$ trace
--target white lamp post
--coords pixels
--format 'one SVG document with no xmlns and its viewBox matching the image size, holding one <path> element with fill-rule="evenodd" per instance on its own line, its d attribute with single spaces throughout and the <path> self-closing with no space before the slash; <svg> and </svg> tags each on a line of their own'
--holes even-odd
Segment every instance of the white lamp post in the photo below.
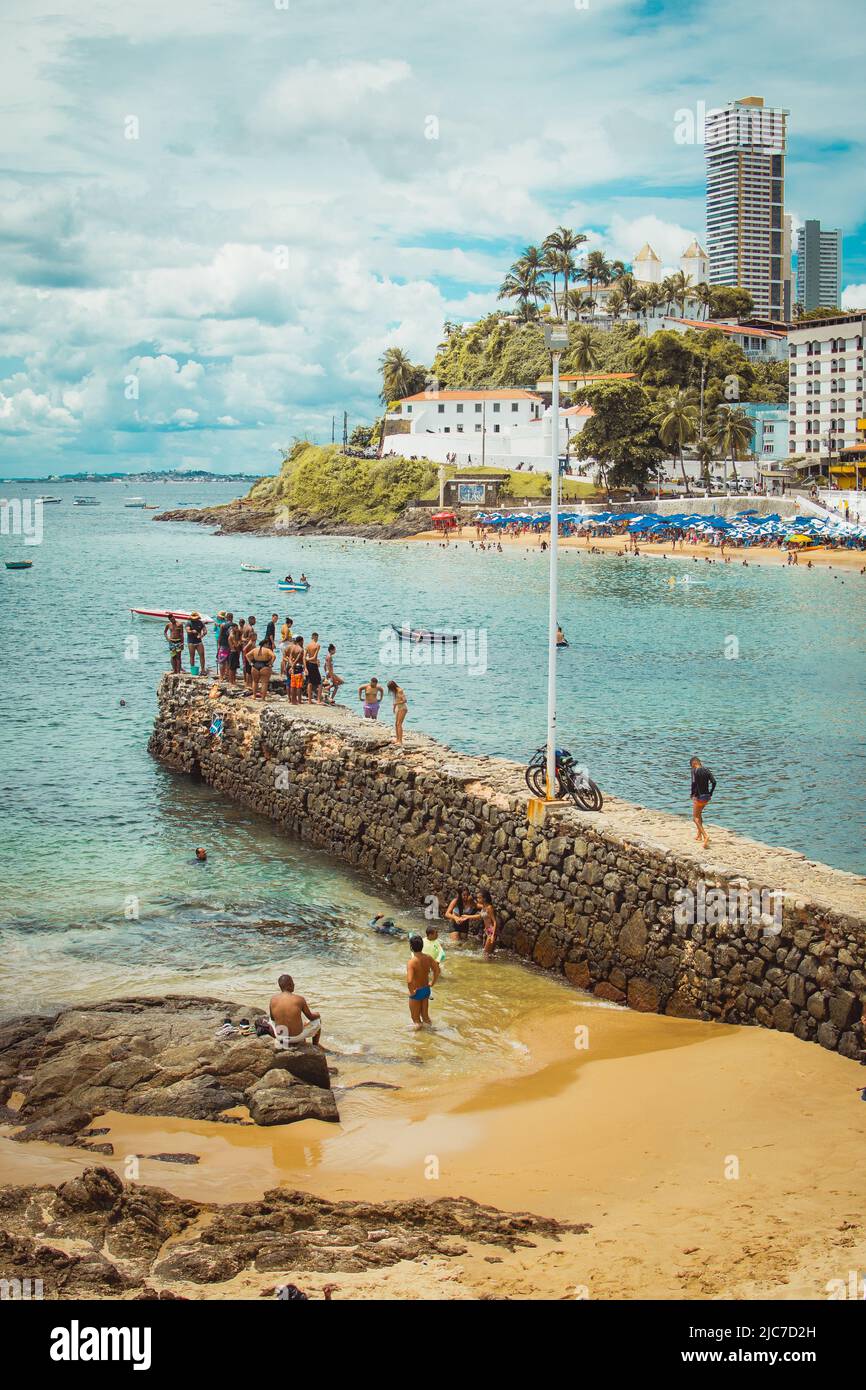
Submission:
<svg viewBox="0 0 866 1390">
<path fill-rule="evenodd" d="M 560 482 L 559 465 L 559 370 L 561 353 L 568 348 L 568 331 L 566 325 L 552 322 L 544 326 L 544 343 L 552 355 L 553 375 L 551 414 L 551 516 L 550 537 L 548 665 L 547 732 L 546 788 L 548 800 L 555 799 L 556 789 L 555 762 L 556 740 L 556 643 L 558 620 L 557 585 L 558 537 L 558 509 Z"/>
</svg>

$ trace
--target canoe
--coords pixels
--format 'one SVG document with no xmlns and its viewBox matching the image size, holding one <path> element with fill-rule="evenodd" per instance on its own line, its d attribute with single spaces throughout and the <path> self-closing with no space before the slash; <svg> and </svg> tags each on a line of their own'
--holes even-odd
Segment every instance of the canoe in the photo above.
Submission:
<svg viewBox="0 0 866 1390">
<path fill-rule="evenodd" d="M 422 629 L 412 629 L 407 626 L 398 627 L 392 623 L 392 630 L 400 637 L 416 643 L 429 642 L 434 643 L 438 642 L 444 644 L 451 643 L 456 644 L 462 640 L 462 634 L 445 633 Z"/>
<path fill-rule="evenodd" d="M 5 568 L 8 570 L 25 570 L 31 568 L 34 563 L 31 561 L 5 561 Z"/>
<path fill-rule="evenodd" d="M 305 592 L 309 589 L 310 584 L 306 583 L 278 581 L 277 586 L 280 590 L 300 592 Z"/>
<path fill-rule="evenodd" d="M 129 609 L 132 614 L 146 619 L 159 620 L 165 620 L 172 614 L 181 621 L 189 621 L 193 615 L 189 612 L 178 608 L 170 610 L 162 609 L 158 610 L 139 607 Z M 215 619 L 205 614 L 199 614 L 201 620 L 206 623 L 214 623 Z"/>
<path fill-rule="evenodd" d="M 242 571 L 264 573 L 270 573 L 270 567 L 261 566 L 247 563 L 242 563 L 240 567 Z"/>
</svg>

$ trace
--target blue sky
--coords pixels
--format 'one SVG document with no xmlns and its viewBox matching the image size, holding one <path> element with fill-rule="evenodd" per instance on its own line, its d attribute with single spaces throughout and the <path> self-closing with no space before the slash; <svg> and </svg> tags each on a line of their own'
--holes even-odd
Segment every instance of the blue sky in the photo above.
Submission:
<svg viewBox="0 0 866 1390">
<path fill-rule="evenodd" d="M 269 473 L 295 434 L 329 439 L 332 413 L 369 421 L 376 407 L 379 356 L 392 343 L 429 363 L 445 319 L 469 320 L 495 306 L 500 279 L 519 250 L 560 223 L 587 233 L 590 245 L 627 260 L 648 239 L 671 267 L 692 235 L 704 236 L 703 147 L 674 140 L 677 113 L 755 93 L 791 112 L 786 205 L 797 223 L 810 216 L 844 230 L 845 307 L 866 307 L 866 193 L 859 9 L 849 0 L 727 1 L 593 0 L 433 0 L 397 7 L 371 0 L 152 0 L 141 6 L 110 0 L 52 0 L 50 16 L 34 15 L 32 0 L 4 0 L 0 54 L 0 476 L 95 469 L 191 467 Z"/>
</svg>

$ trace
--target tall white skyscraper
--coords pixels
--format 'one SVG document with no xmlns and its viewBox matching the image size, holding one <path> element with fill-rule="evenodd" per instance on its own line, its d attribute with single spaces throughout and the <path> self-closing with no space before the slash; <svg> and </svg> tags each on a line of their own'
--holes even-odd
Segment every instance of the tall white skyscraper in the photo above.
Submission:
<svg viewBox="0 0 866 1390">
<path fill-rule="evenodd" d="M 706 115 L 705 138 L 707 169 L 707 243 L 710 265 L 710 284 L 744 287 L 753 297 L 755 317 L 786 321 L 790 316 L 790 251 L 787 255 L 784 204 L 784 177 L 787 111 L 764 107 L 763 97 L 746 97 Z"/>
<path fill-rule="evenodd" d="M 823 230 L 819 220 L 807 220 L 797 233 L 797 301 L 806 311 L 818 308 L 839 308 L 841 297 L 842 257 L 842 235 L 840 230 Z"/>
</svg>

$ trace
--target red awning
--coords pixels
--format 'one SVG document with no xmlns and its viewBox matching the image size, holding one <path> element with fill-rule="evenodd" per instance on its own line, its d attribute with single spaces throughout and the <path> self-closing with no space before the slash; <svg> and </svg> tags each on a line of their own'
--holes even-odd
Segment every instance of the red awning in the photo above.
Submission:
<svg viewBox="0 0 866 1390">
<path fill-rule="evenodd" d="M 452 511 L 443 511 L 433 514 L 432 518 L 434 521 L 439 520 L 456 520 L 456 514 Z"/>
</svg>

